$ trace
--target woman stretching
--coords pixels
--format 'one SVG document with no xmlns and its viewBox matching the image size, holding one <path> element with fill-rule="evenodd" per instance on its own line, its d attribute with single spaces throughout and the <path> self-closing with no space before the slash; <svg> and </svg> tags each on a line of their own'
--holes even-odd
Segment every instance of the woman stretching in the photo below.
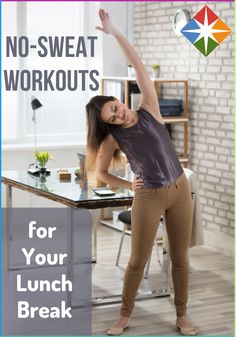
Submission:
<svg viewBox="0 0 236 337">
<path fill-rule="evenodd" d="M 136 74 L 136 80 L 141 93 L 140 107 L 138 111 L 131 110 L 117 99 L 111 96 L 94 96 L 86 106 L 88 127 L 87 148 L 87 167 L 91 168 L 96 167 L 97 178 L 114 187 L 122 187 L 135 191 L 132 209 L 132 251 L 125 275 L 122 296 L 122 304 L 119 318 L 107 332 L 108 335 L 120 335 L 129 325 L 130 318 L 134 305 L 136 294 L 142 279 L 145 265 L 151 253 L 160 217 L 165 213 L 166 226 L 168 235 L 172 265 L 172 274 L 174 289 L 174 301 L 177 315 L 176 324 L 182 335 L 197 335 L 197 330 L 192 325 L 187 315 L 188 283 L 189 273 L 188 250 L 190 240 L 192 219 L 192 200 L 189 185 L 177 156 L 172 146 L 170 138 L 160 113 L 157 96 L 154 87 L 142 62 L 134 49 L 115 26 L 105 11 L 100 9 L 99 14 L 102 26 L 96 28 L 107 34 L 111 34 L 117 41 L 128 61 L 134 67 Z M 136 176 L 133 183 L 110 174 L 108 170 L 112 159 L 121 150 L 125 153 Z"/>
</svg>

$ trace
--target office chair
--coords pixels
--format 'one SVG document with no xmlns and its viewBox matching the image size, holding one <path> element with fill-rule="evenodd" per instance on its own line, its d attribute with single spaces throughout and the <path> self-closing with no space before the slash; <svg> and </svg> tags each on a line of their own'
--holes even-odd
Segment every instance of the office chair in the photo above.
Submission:
<svg viewBox="0 0 236 337">
<path fill-rule="evenodd" d="M 125 235 L 126 229 L 130 229 L 132 233 L 131 214 L 131 210 L 126 210 L 128 211 L 121 211 L 123 212 L 119 213 L 118 218 L 123 224 L 123 228 L 120 241 L 118 252 L 116 260 L 116 266 L 119 266 L 119 262 L 122 248 Z M 147 279 L 150 266 L 151 258 L 151 254 L 146 265 L 145 271 L 144 274 L 144 278 Z M 158 247 L 156 238 L 154 242 L 156 249 L 157 255 L 157 259 L 159 263 L 160 265 L 161 263 Z M 163 216 L 160 220 L 160 223 L 163 219 Z"/>
</svg>

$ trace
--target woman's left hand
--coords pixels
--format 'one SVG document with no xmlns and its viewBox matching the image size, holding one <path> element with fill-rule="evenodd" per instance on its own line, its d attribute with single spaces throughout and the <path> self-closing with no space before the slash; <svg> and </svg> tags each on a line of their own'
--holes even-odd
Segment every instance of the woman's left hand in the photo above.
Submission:
<svg viewBox="0 0 236 337">
<path fill-rule="evenodd" d="M 101 31 L 107 34 L 112 34 L 118 31 L 117 30 L 117 29 L 110 18 L 109 15 L 105 10 L 101 9 L 99 11 L 99 16 L 101 21 L 102 27 L 97 26 L 96 29 Z"/>
</svg>

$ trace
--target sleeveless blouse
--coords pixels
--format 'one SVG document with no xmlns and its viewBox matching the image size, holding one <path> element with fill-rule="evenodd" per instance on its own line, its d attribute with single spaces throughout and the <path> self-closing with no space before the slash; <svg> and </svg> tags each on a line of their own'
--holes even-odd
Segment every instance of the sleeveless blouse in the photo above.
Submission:
<svg viewBox="0 0 236 337">
<path fill-rule="evenodd" d="M 138 116 L 138 121 L 130 127 L 124 128 L 121 126 L 113 125 L 109 125 L 110 132 L 119 145 L 121 151 L 125 153 L 130 164 L 132 170 L 135 175 L 139 175 L 144 181 L 144 188 L 152 188 L 152 189 L 167 185 L 173 182 L 183 173 L 183 169 L 180 163 L 176 153 L 172 145 L 169 134 L 165 126 L 159 122 L 148 112 L 142 108 L 137 110 Z"/>
</svg>

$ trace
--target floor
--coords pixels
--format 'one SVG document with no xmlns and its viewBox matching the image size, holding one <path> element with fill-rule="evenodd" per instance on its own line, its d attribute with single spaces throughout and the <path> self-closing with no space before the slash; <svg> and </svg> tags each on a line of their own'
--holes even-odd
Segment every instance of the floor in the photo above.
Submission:
<svg viewBox="0 0 236 337">
<path fill-rule="evenodd" d="M 212 336 L 234 336 L 234 300 L 233 259 L 224 255 L 201 246 L 190 249 L 190 263 L 191 267 L 189 297 L 188 308 L 190 317 L 199 330 L 199 335 Z M 123 271 L 128 260 L 130 248 L 130 237 L 126 235 L 123 250 L 122 248 L 121 268 L 115 267 L 115 263 L 116 255 L 120 238 L 120 232 L 101 225 L 99 228 L 98 243 L 98 264 L 93 266 L 93 288 L 95 296 L 98 296 L 99 288 L 104 295 L 104 288 L 106 294 L 121 291 L 122 285 Z M 135 307 L 132 317 L 130 328 L 126 330 L 124 334 L 137 336 L 150 335 L 162 336 L 164 335 L 171 336 L 180 335 L 175 326 L 175 313 L 172 296 L 171 297 L 159 298 L 137 301 Z M 112 325 L 119 313 L 120 304 L 113 304 L 106 306 L 101 306 L 93 307 L 92 312 L 92 327 L 93 335 L 104 335 L 107 328 Z M 160 269 L 156 260 L 155 251 L 153 250 L 151 267 L 148 280 L 144 280 L 142 287 L 150 288 L 162 286 L 162 282 Z"/>
</svg>

